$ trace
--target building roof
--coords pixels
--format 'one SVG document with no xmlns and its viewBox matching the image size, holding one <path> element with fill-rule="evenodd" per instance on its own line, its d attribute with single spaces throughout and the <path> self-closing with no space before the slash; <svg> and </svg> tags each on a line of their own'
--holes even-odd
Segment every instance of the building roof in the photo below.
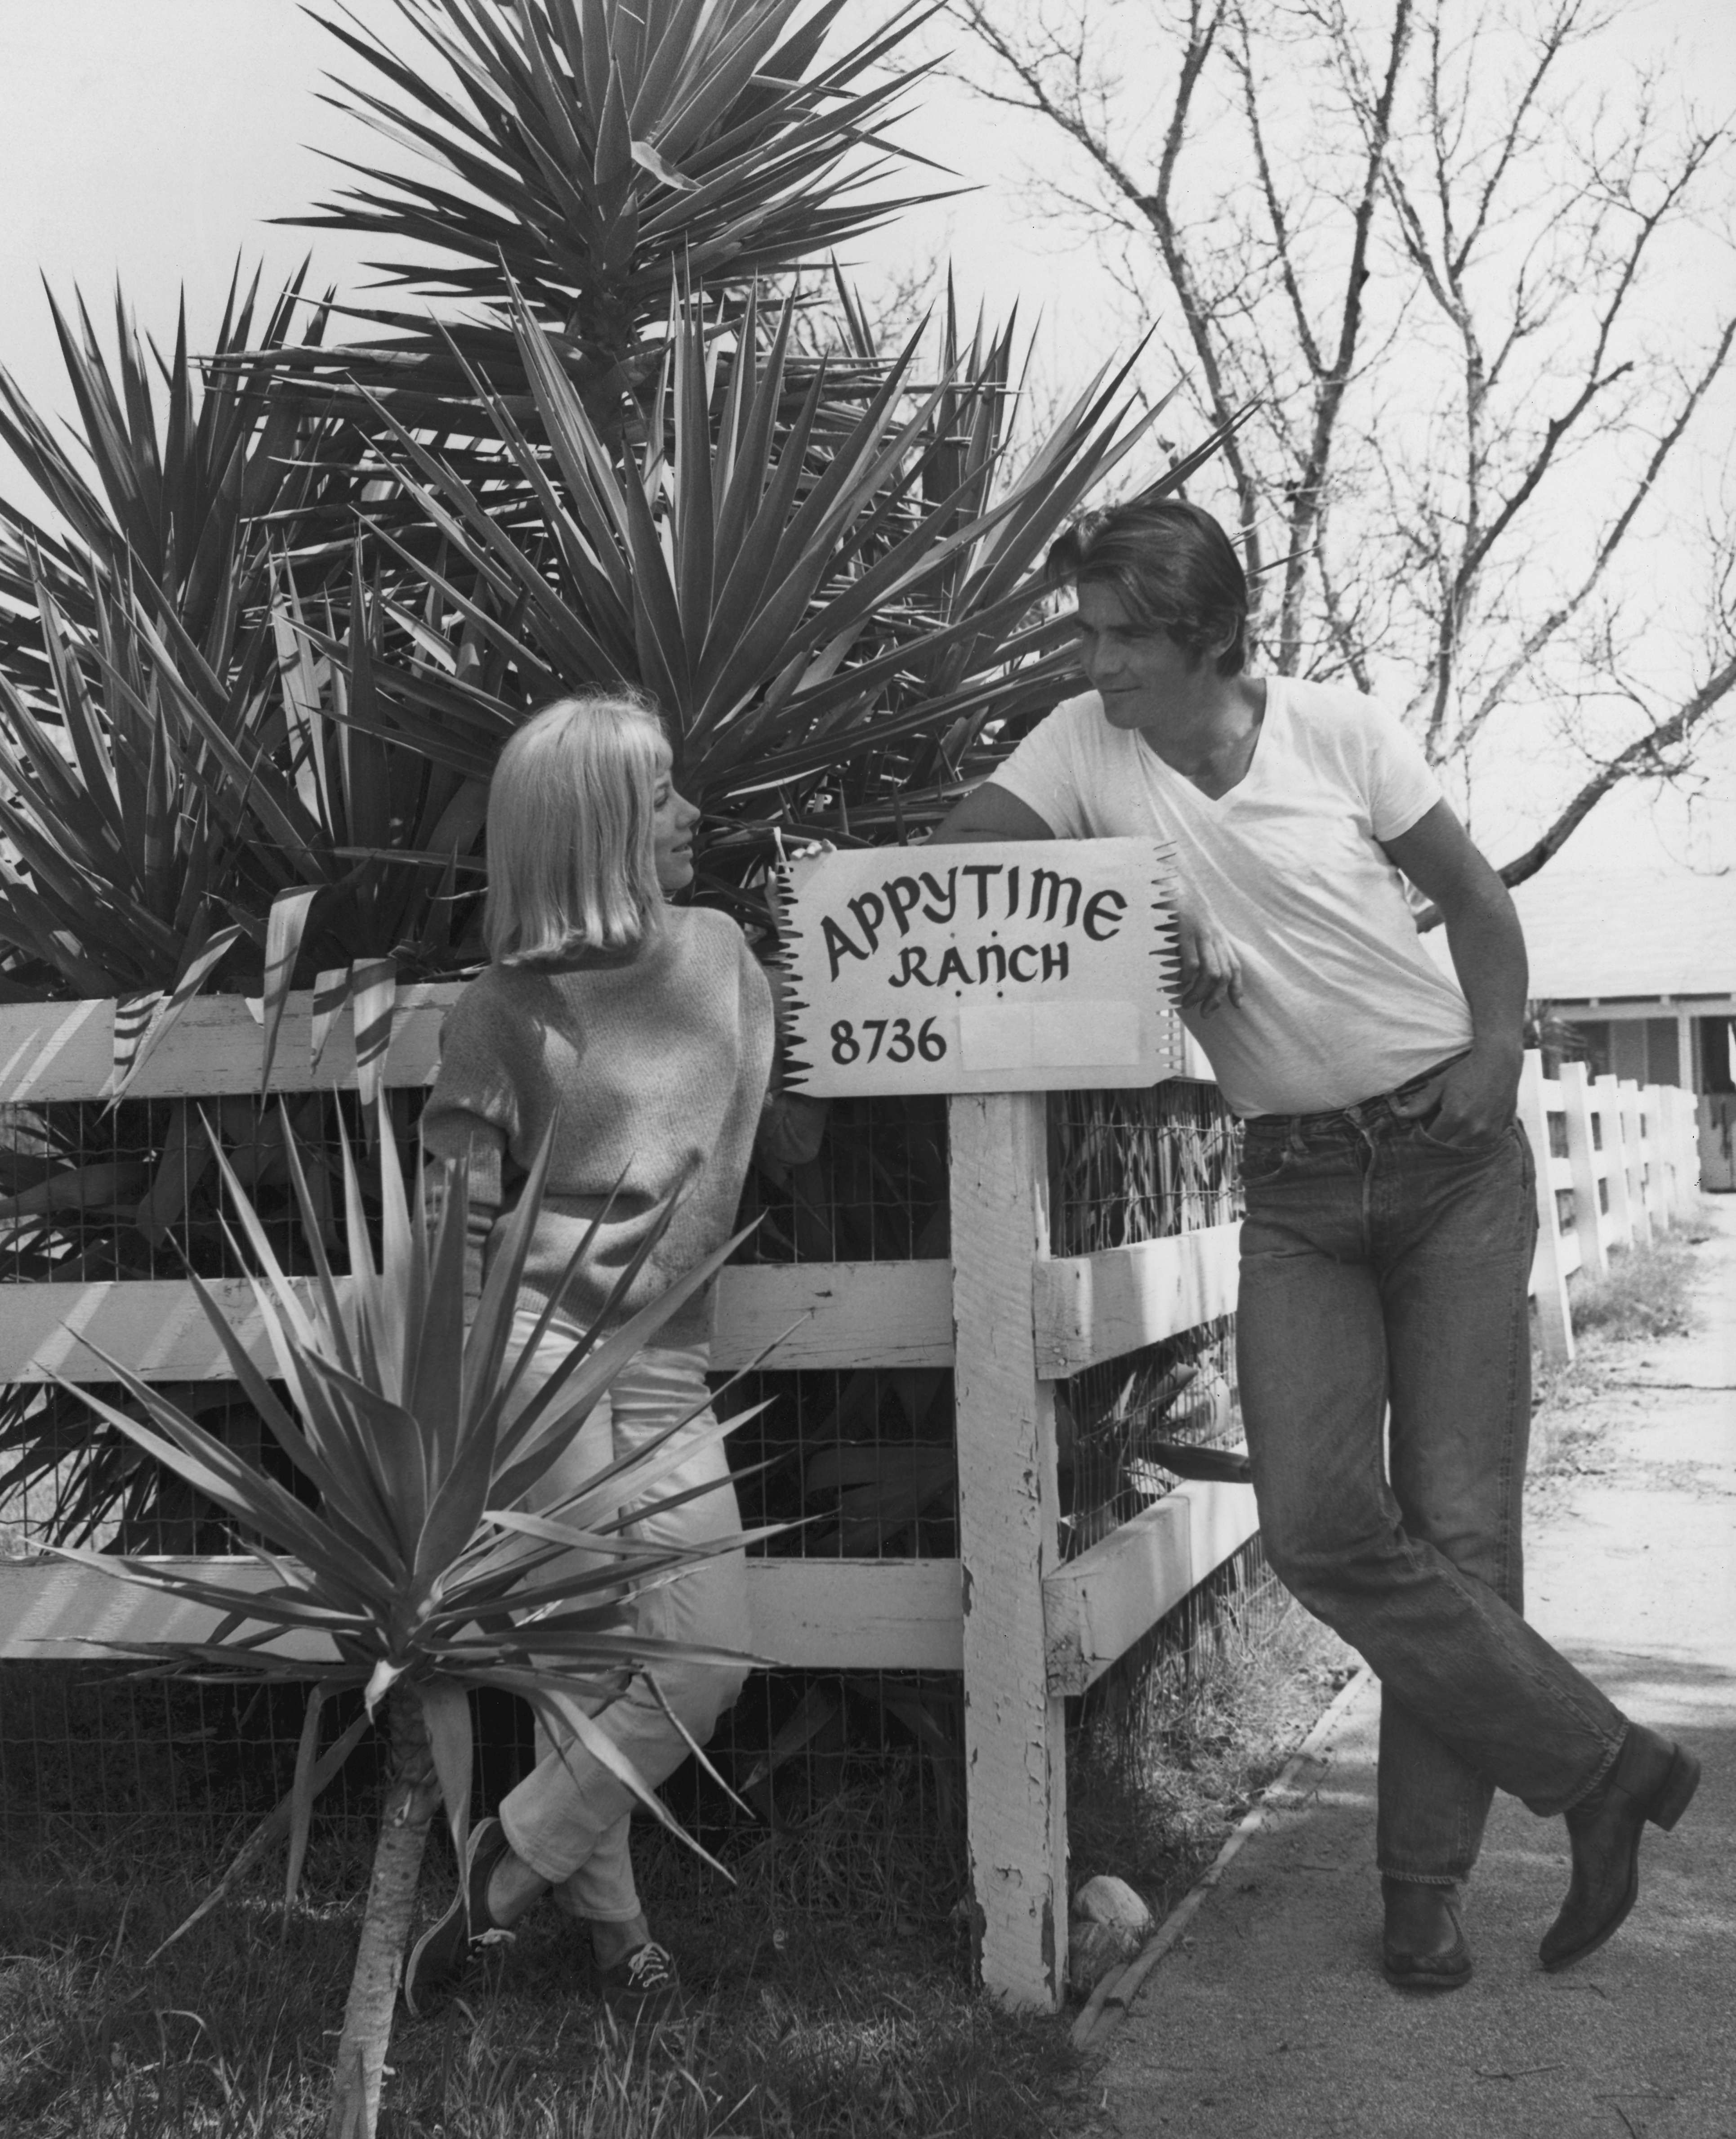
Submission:
<svg viewBox="0 0 1736 2139">
<path fill-rule="evenodd" d="M 1533 997 L 1547 1000 L 1736 995 L 1736 870 L 1719 875 L 1635 872 L 1592 874 L 1565 872 L 1558 863 L 1518 887 L 1513 894 L 1528 942 Z"/>
</svg>

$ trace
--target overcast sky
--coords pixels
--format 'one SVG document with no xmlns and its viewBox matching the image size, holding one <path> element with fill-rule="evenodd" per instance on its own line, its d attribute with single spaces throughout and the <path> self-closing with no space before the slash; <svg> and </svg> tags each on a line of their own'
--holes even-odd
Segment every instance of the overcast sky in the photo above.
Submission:
<svg viewBox="0 0 1736 2139">
<path fill-rule="evenodd" d="M 271 227 L 271 219 L 306 208 L 330 189 L 335 174 L 321 148 L 369 157 L 373 140 L 318 100 L 323 71 L 345 55 L 291 0 L 0 0 L 0 359 L 42 409 L 65 412 L 70 404 L 41 286 L 44 273 L 64 300 L 77 284 L 94 306 L 109 307 L 117 269 L 143 323 L 167 338 L 179 285 L 186 284 L 193 335 L 214 326 L 237 253 L 264 262 L 268 288 L 312 249 L 317 282 L 353 291 L 365 280 L 356 252 L 324 235 Z M 1032 217 L 1025 179 L 1049 144 L 944 81 L 929 86 L 907 138 L 948 162 L 980 188 L 858 248 L 865 277 L 949 252 L 967 303 L 983 295 L 997 312 L 1020 297 L 1024 318 L 1044 312 L 1045 369 L 1081 379 L 1093 360 L 1113 352 L 1113 304 L 1102 272 L 1073 238 Z M 1713 786 L 1686 815 L 1680 798 L 1638 790 L 1603 808 L 1569 849 L 1573 869 L 1736 856 L 1736 743 L 1728 742 L 1708 761 Z M 1613 86 L 1636 60 L 1670 49 L 1709 106 L 1736 108 L 1736 6 L 1725 0 L 1617 0 L 1618 37 L 1611 53 Z M 370 27 L 394 20 L 389 0 L 349 0 L 353 12 Z M 861 0 L 864 22 L 883 11 L 880 0 Z"/>
</svg>

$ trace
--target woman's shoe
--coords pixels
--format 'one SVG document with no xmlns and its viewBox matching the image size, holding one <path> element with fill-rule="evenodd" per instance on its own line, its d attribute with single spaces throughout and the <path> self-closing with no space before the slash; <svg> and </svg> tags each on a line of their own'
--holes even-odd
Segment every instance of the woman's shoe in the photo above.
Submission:
<svg viewBox="0 0 1736 2139">
<path fill-rule="evenodd" d="M 466 1870 L 453 1901 L 413 1946 L 404 1973 L 403 1991 L 405 2004 L 413 2016 L 425 2017 L 440 1997 L 462 1977 L 477 1945 L 511 1936 L 494 1925 L 487 1906 L 488 1889 L 493 1870 L 511 1848 L 497 1818 L 489 1818 L 478 1823 L 471 1834 Z"/>
<path fill-rule="evenodd" d="M 604 2002 L 617 2019 L 628 2024 L 642 2021 L 654 2023 L 674 2016 L 682 2001 L 679 1981 L 672 1956 L 655 1941 L 646 1941 L 608 1968 L 599 1967 L 597 1973 Z"/>
<path fill-rule="evenodd" d="M 1385 1916 L 1382 1951 L 1383 1970 L 1388 1982 L 1406 1990 L 1444 1991 L 1458 1989 L 1469 1981 L 1473 1971 L 1472 1953 L 1464 1936 L 1456 1887 L 1383 1877 L 1381 1882 Z"/>
<path fill-rule="evenodd" d="M 1569 1892 L 1554 1923 L 1541 1941 L 1540 1955 L 1544 1970 L 1554 1973 L 1600 1948 L 1621 1924 L 1638 1898 L 1638 1848 L 1647 1820 L 1667 1831 L 1675 1826 L 1694 1794 L 1701 1774 L 1699 1761 L 1679 1745 L 1641 1725 L 1630 1724 L 1611 1773 L 1592 1796 L 1565 1814 L 1573 1858 Z"/>
</svg>

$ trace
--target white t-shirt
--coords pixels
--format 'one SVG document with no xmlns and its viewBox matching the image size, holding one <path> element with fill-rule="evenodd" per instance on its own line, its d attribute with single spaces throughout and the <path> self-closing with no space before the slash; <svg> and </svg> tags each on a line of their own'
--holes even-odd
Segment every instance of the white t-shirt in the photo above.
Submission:
<svg viewBox="0 0 1736 2139">
<path fill-rule="evenodd" d="M 1441 797 L 1423 754 L 1395 717 L 1349 689 L 1272 677 L 1254 756 L 1243 781 L 1215 800 L 1169 766 L 1135 732 L 1111 727 L 1095 691 L 1063 702 L 991 777 L 1039 815 L 1058 838 L 1157 836 L 1173 844 L 1178 876 L 1235 944 L 1244 965 L 1244 1003 L 1182 1016 L 1209 1057 L 1228 1103 L 1239 1114 L 1311 1113 L 1337 1109 L 1389 1090 L 1466 1047 L 1473 1034 L 1469 1007 L 1455 980 L 1435 967 L 1420 941 L 1400 874 L 1377 843 L 1408 831 Z"/>
</svg>

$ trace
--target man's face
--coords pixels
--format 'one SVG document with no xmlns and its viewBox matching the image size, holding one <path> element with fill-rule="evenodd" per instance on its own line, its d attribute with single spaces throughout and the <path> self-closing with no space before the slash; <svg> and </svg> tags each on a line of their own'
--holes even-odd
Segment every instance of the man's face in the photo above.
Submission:
<svg viewBox="0 0 1736 2139">
<path fill-rule="evenodd" d="M 1134 620 L 1119 593 L 1112 587 L 1088 583 L 1079 585 L 1075 622 L 1080 662 L 1089 681 L 1103 697 L 1105 716 L 1112 726 L 1126 730 L 1146 727 L 1161 717 L 1166 702 L 1196 683 L 1202 665 L 1166 633 Z"/>
</svg>

